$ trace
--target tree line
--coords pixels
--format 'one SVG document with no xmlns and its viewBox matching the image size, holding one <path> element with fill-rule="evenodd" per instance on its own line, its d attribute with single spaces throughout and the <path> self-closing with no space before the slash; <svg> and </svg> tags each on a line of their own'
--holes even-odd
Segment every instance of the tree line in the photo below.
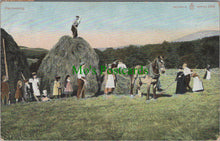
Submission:
<svg viewBox="0 0 220 141">
<path fill-rule="evenodd" d="M 165 56 L 165 64 L 166 68 L 177 68 L 183 64 L 183 63 L 187 63 L 190 68 L 195 68 L 199 69 L 204 68 L 209 64 L 212 68 L 219 67 L 219 36 L 214 36 L 212 37 L 208 37 L 192 41 L 176 42 L 169 42 L 165 41 L 160 44 L 149 44 L 140 46 L 132 45 L 127 46 L 123 48 L 118 48 L 116 49 L 112 48 L 108 48 L 102 51 L 98 49 L 95 50 L 99 57 L 100 61 L 100 66 L 105 65 L 111 63 L 116 60 L 120 60 L 128 66 L 126 67 L 132 67 L 138 65 L 146 65 L 150 63 L 156 57 L 160 55 Z"/>
</svg>

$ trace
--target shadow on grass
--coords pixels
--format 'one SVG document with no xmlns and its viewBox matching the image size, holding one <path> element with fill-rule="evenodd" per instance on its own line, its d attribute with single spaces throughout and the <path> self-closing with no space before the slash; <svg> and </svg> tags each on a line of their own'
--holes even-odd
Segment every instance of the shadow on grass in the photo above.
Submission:
<svg viewBox="0 0 220 141">
<path fill-rule="evenodd" d="M 104 94 L 104 91 L 99 91 L 95 93 L 96 94 L 90 97 L 96 97 L 100 96 Z"/>
<path fill-rule="evenodd" d="M 156 94 L 156 99 L 162 97 L 172 97 L 172 95 L 163 93 L 159 93 L 161 94 Z M 153 97 L 153 94 L 150 94 L 150 97 Z M 147 96 L 147 94 L 143 94 L 143 96 Z"/>
</svg>

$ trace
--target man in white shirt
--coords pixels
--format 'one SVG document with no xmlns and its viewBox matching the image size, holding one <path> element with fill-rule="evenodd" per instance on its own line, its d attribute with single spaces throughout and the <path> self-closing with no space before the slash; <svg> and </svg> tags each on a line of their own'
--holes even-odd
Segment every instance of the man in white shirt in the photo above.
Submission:
<svg viewBox="0 0 220 141">
<path fill-rule="evenodd" d="M 185 77 L 186 87 L 188 87 L 189 91 L 193 90 L 192 89 L 189 85 L 191 77 L 191 73 L 192 73 L 190 69 L 188 68 L 186 63 L 184 63 L 182 67 L 183 67 L 184 71 L 183 72 Z"/>
<path fill-rule="evenodd" d="M 85 63 L 83 62 L 80 63 L 80 68 L 77 74 L 77 83 L 78 87 L 77 94 L 77 99 L 80 99 L 81 95 L 83 99 L 84 97 L 85 99 L 85 92 L 84 94 L 85 90 L 86 81 L 85 76 L 86 78 L 84 71 Z"/>
<path fill-rule="evenodd" d="M 73 38 L 76 38 L 78 36 L 78 32 L 77 28 L 79 25 L 81 20 L 79 16 L 76 16 L 76 19 L 73 23 L 71 30 L 73 34 Z"/>
<path fill-rule="evenodd" d="M 83 79 L 81 80 L 85 81 L 84 77 L 85 79 L 85 74 L 83 70 L 83 66 L 85 65 L 81 66 L 81 71 L 79 70 L 77 74 L 77 78 L 79 79 Z"/>
<path fill-rule="evenodd" d="M 119 61 L 118 64 L 117 68 L 119 69 L 120 67 L 122 69 L 127 68 L 125 64 L 123 62 Z"/>
</svg>

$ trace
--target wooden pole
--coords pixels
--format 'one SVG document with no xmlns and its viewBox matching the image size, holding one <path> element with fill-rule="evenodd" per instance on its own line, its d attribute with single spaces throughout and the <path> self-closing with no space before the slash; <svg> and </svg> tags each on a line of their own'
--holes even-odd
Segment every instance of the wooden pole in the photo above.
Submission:
<svg viewBox="0 0 220 141">
<path fill-rule="evenodd" d="M 5 68 L 6 80 L 9 80 L 8 69 L 6 57 L 6 51 L 5 46 L 5 42 L 4 38 L 2 38 L 2 42 L 3 46 L 2 44 L 4 53 L 4 58 Z M 9 102 L 8 100 L 10 106 L 10 96 L 9 98 Z"/>
<path fill-rule="evenodd" d="M 25 78 L 22 72 L 21 71 L 21 75 L 23 79 L 24 81 L 25 79 Z"/>
<path fill-rule="evenodd" d="M 8 68 L 7 64 L 6 55 L 5 42 L 4 38 L 2 39 L 3 41 L 3 46 L 4 56 L 5 70 L 6 76 L 8 80 Z"/>
</svg>

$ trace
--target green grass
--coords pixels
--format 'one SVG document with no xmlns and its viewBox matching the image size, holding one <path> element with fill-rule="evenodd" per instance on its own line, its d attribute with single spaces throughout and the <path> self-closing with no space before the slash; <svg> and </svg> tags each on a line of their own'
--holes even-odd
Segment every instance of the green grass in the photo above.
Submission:
<svg viewBox="0 0 220 141">
<path fill-rule="evenodd" d="M 76 98 L 71 98 L 46 102 L 36 103 L 36 102 L 6 106 L 2 106 L 1 134 L 3 139 L 12 140 L 62 140 L 115 140 L 198 140 L 217 139 L 219 131 L 219 119 L 218 115 L 219 101 L 219 76 L 216 74 L 212 74 L 212 80 L 203 80 L 205 91 L 197 93 L 186 93 L 185 95 L 181 95 L 170 97 L 161 97 L 156 100 L 158 101 L 152 101 L 148 104 L 145 103 L 145 98 L 140 98 L 136 97 L 132 99 L 128 96 L 109 96 L 107 100 L 102 96 L 94 98 L 89 98 L 85 100 L 81 100 L 77 101 Z M 162 76 L 161 79 L 163 87 L 165 87 L 175 79 L 175 70 L 168 70 L 167 75 Z M 168 89 L 167 94 L 173 94 L 175 91 L 175 84 Z M 204 73 L 203 71 L 198 70 L 201 77 Z"/>
</svg>

